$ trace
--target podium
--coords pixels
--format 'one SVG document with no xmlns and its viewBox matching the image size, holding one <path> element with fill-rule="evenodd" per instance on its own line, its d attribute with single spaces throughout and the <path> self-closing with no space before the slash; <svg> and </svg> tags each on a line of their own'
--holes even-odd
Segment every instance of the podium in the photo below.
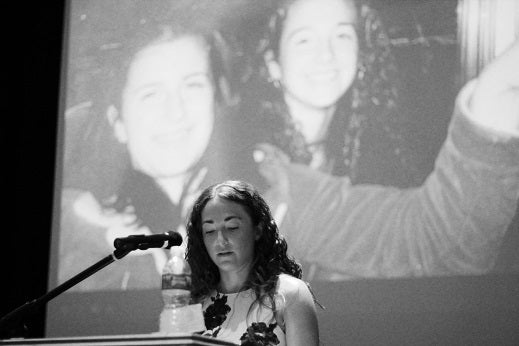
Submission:
<svg viewBox="0 0 519 346">
<path fill-rule="evenodd" d="M 146 346 L 150 345 L 159 346 L 163 345 L 192 346 L 237 346 L 236 344 L 216 339 L 195 334 L 176 334 L 172 335 L 154 334 L 137 334 L 135 335 L 101 336 L 75 337 L 37 338 L 31 339 L 16 339 L 0 340 L 0 346 L 7 345 L 16 345 L 20 346 L 25 345 L 60 345 L 58 346 L 71 345 L 84 346 L 91 345 L 122 346 L 133 345 Z"/>
</svg>

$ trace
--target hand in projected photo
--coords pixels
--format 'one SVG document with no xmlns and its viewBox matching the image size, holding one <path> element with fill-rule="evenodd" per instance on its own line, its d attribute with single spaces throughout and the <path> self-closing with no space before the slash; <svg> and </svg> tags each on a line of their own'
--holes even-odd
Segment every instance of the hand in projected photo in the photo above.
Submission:
<svg viewBox="0 0 519 346">
<path fill-rule="evenodd" d="M 497 131 L 505 133 L 519 134 L 519 41 L 516 41 L 511 47 L 483 70 L 478 79 L 471 101 L 470 106 L 473 112 L 471 118 L 484 126 Z"/>
<path fill-rule="evenodd" d="M 96 225 L 107 228 L 121 225 L 128 226 L 134 224 L 137 219 L 136 215 L 130 210 L 124 213 L 118 212 L 113 209 L 104 208 L 93 195 L 91 192 L 86 191 L 81 193 L 75 201 L 73 205 L 74 210 L 77 214 L 79 216 Z"/>
<path fill-rule="evenodd" d="M 256 148 L 253 154 L 254 160 L 257 164 L 260 173 L 266 181 L 269 188 L 264 195 L 270 206 L 273 212 L 275 221 L 279 224 L 282 223 L 286 210 L 286 199 L 289 195 L 290 184 L 288 176 L 286 172 L 286 167 L 290 162 L 290 158 L 279 148 L 269 143 L 261 143 L 256 145 Z"/>
<path fill-rule="evenodd" d="M 134 212 L 133 207 L 129 206 L 124 212 L 118 212 L 113 209 L 104 208 L 100 205 L 95 197 L 89 192 L 83 192 L 75 201 L 73 207 L 78 216 L 83 218 L 93 224 L 106 229 L 105 238 L 109 247 L 113 247 L 114 239 L 138 234 L 151 235 L 152 233 L 148 227 L 137 226 L 137 217 Z M 154 257 L 157 271 L 160 273 L 167 260 L 167 256 L 162 250 L 153 248 L 145 251 L 136 250 L 129 253 L 132 256 L 136 256 L 150 254 Z"/>
<path fill-rule="evenodd" d="M 274 145 L 267 143 L 261 143 L 257 145 L 253 154 L 255 162 L 258 164 L 259 171 L 269 184 L 271 186 L 277 186 L 281 189 L 288 189 L 288 178 L 285 173 L 285 172 L 281 167 L 290 163 L 289 157 L 280 149 Z"/>
</svg>

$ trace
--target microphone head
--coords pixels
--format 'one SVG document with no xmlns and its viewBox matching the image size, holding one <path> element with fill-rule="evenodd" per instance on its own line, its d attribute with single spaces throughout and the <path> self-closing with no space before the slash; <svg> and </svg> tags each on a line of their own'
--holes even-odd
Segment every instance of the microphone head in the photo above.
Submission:
<svg viewBox="0 0 519 346">
<path fill-rule="evenodd" d="M 173 231 L 169 231 L 161 234 L 144 235 L 146 234 L 131 235 L 127 237 L 121 238 L 116 238 L 114 241 L 114 247 L 117 249 L 121 249 L 128 250 L 132 251 L 137 249 L 144 250 L 151 248 L 163 248 L 168 249 L 173 246 L 177 246 L 181 245 L 183 241 L 182 236 L 177 232 Z"/>
<path fill-rule="evenodd" d="M 173 246 L 179 246 L 181 245 L 183 241 L 182 236 L 177 232 L 173 231 L 169 231 L 164 234 L 167 236 L 166 242 L 167 241 L 168 242 L 167 246 L 164 248 L 168 249 L 172 247 Z"/>
</svg>

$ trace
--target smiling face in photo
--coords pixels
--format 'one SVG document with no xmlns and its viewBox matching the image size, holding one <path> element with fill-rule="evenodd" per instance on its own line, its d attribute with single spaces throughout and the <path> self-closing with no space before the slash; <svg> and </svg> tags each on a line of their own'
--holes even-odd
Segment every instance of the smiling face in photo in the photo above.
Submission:
<svg viewBox="0 0 519 346">
<path fill-rule="evenodd" d="M 248 212 L 242 205 L 220 197 L 216 197 L 207 203 L 202 212 L 202 230 L 204 243 L 210 257 L 219 269 L 221 273 L 228 272 L 240 273 L 246 275 L 251 267 L 254 259 L 254 246 L 255 242 L 259 237 L 259 233 L 254 225 Z"/>
<path fill-rule="evenodd" d="M 352 84 L 356 73 L 357 65 L 358 41 L 355 29 L 356 9 L 352 1 L 338 0 L 298 0 L 290 5 L 284 23 L 279 45 L 279 58 L 267 60 L 270 76 L 280 81 L 284 88 L 286 98 L 288 103 L 297 102 L 307 107 L 326 108 L 333 106 Z"/>
<path fill-rule="evenodd" d="M 127 80 L 123 93 L 121 115 L 115 128 L 118 139 L 127 145 L 134 168 L 154 177 L 166 177 L 184 173 L 198 162 L 206 149 L 213 129 L 214 115 L 214 92 L 210 70 L 208 50 L 202 39 L 194 36 L 182 36 L 173 40 L 156 42 L 137 53 L 129 69 Z"/>
</svg>

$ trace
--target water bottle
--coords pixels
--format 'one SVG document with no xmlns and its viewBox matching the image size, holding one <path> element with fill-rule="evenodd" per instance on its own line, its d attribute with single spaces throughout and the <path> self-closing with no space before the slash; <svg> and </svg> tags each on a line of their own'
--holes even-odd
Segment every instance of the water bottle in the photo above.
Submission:
<svg viewBox="0 0 519 346">
<path fill-rule="evenodd" d="M 172 309 L 188 305 L 190 303 L 191 295 L 191 269 L 184 257 L 184 252 L 182 248 L 178 247 L 172 247 L 170 251 L 170 258 L 163 269 L 162 276 L 162 296 L 165 309 Z"/>
<path fill-rule="evenodd" d="M 191 269 L 187 261 L 185 260 L 184 251 L 181 247 L 172 247 L 170 251 L 170 258 L 163 269 L 162 276 L 162 289 L 161 289 L 164 306 L 160 316 L 160 322 L 159 331 L 166 334 L 177 333 L 190 333 L 202 331 L 205 329 L 201 304 L 191 305 Z"/>
</svg>

